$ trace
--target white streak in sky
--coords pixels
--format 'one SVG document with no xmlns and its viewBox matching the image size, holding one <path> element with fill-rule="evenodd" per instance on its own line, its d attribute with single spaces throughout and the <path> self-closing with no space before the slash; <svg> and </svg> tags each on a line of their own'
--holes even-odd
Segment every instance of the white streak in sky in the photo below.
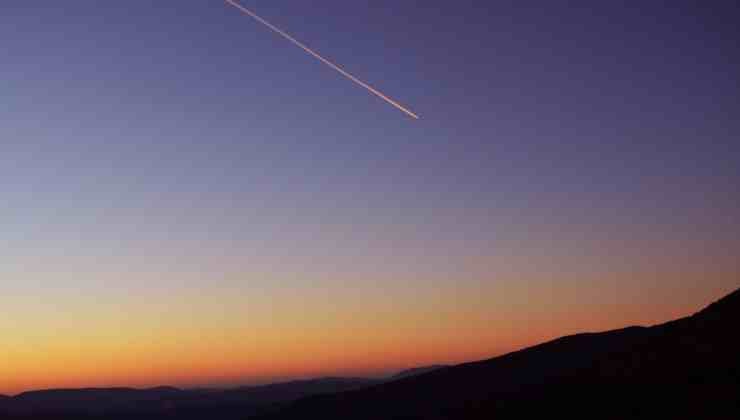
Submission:
<svg viewBox="0 0 740 420">
<path fill-rule="evenodd" d="M 351 74 L 314 51 L 284 31 L 265 20 L 253 12 L 243 6 L 234 0 L 224 0 L 229 4 L 240 10 L 240 11 L 256 20 L 303 50 L 349 79 L 385 101 L 414 119 L 419 119 L 419 116 L 389 97 Z"/>
</svg>

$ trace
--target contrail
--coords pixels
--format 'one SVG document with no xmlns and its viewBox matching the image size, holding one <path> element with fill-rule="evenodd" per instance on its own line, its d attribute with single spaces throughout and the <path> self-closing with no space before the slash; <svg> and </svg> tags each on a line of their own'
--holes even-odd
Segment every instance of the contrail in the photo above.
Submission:
<svg viewBox="0 0 740 420">
<path fill-rule="evenodd" d="M 235 0 L 225 0 L 227 4 L 231 5 L 238 9 L 245 14 L 251 17 L 291 42 L 322 62 L 338 72 L 350 80 L 364 88 L 414 119 L 419 119 L 419 116 L 384 94 L 351 74 L 314 51 L 284 31 L 265 20 L 250 10 L 244 7 Z"/>
</svg>

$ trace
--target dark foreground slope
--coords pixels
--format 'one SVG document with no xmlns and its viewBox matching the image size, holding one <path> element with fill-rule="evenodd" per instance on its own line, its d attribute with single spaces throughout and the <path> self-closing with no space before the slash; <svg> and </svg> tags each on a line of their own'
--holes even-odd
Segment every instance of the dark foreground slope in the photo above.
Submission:
<svg viewBox="0 0 740 420">
<path fill-rule="evenodd" d="M 692 316 L 653 327 L 635 327 L 601 333 L 570 336 L 489 360 L 466 364 L 356 391 L 303 399 L 264 418 L 274 419 L 452 419 L 575 418 L 622 419 L 626 418 L 675 419 L 740 419 L 740 289 L 725 298 Z"/>
</svg>

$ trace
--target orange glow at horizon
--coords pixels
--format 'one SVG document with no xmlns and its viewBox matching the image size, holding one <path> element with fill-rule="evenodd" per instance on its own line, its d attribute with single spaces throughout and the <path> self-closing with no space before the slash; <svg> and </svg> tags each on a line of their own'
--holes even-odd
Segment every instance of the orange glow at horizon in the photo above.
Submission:
<svg viewBox="0 0 740 420">
<path fill-rule="evenodd" d="M 146 387 L 162 385 L 186 386 L 233 385 L 324 375 L 370 375 L 429 364 L 466 362 L 491 357 L 567 334 L 616 328 L 632 324 L 653 324 L 688 315 L 722 294 L 725 290 L 707 290 L 690 302 L 624 302 L 612 308 L 586 303 L 570 307 L 567 289 L 558 297 L 548 295 L 546 289 L 535 295 L 524 289 L 509 289 L 509 299 L 491 301 L 471 292 L 446 301 L 443 296 L 418 296 L 424 300 L 415 308 L 377 307 L 374 313 L 351 301 L 326 312 L 304 310 L 300 300 L 315 298 L 310 296 L 296 296 L 284 306 L 295 308 L 292 312 L 260 314 L 242 310 L 231 313 L 229 319 L 215 312 L 218 304 L 230 306 L 238 304 L 238 297 L 220 296 L 207 306 L 211 315 L 195 316 L 187 314 L 197 296 L 182 297 L 180 304 L 163 312 L 142 302 L 137 308 L 113 309 L 89 301 L 68 317 L 49 324 L 49 314 L 40 314 L 13 329 L 1 322 L 5 335 L 0 340 L 4 352 L 1 370 L 0 394 L 12 394 L 35 389 L 120 386 Z M 27 331 L 45 325 L 46 332 Z M 492 289 L 486 296 L 496 296 Z"/>
</svg>

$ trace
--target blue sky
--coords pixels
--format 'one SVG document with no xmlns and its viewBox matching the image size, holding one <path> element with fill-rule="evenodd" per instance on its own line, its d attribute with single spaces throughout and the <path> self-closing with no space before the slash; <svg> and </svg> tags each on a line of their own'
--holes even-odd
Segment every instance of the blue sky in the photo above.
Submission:
<svg viewBox="0 0 740 420">
<path fill-rule="evenodd" d="M 417 308 L 417 315 L 433 311 L 439 298 L 454 296 L 464 302 L 492 299 L 477 306 L 476 322 L 526 318 L 528 294 L 556 294 L 543 310 L 557 312 L 587 296 L 592 311 L 604 304 L 639 306 L 609 322 L 652 320 L 674 314 L 737 285 L 738 206 L 738 122 L 734 115 L 740 66 L 733 50 L 737 32 L 730 1 L 700 7 L 685 3 L 628 2 L 623 4 L 483 1 L 242 1 L 245 5 L 421 115 L 421 121 L 412 120 L 220 1 L 40 2 L 6 1 L 0 14 L 0 192 L 6 204 L 0 210 L 3 297 L 20 314 L 37 313 L 36 328 L 45 328 L 53 307 L 110 299 L 136 309 L 141 296 L 169 293 L 173 301 L 188 289 L 279 302 L 291 293 L 304 297 L 306 317 L 319 312 L 326 301 L 367 298 L 362 310 Z M 490 335 L 478 349 L 437 354 L 448 361 L 499 350 L 522 339 Z M 265 320 L 281 308 L 279 303 L 254 315 Z M 673 296 L 660 310 L 647 308 L 666 294 Z M 523 303 L 516 311 L 496 312 L 511 300 Z M 225 315 L 241 316 L 239 305 L 224 304 Z M 211 311 L 213 306 L 188 301 L 192 311 Z M 574 320 L 561 329 L 583 327 Z"/>
</svg>

